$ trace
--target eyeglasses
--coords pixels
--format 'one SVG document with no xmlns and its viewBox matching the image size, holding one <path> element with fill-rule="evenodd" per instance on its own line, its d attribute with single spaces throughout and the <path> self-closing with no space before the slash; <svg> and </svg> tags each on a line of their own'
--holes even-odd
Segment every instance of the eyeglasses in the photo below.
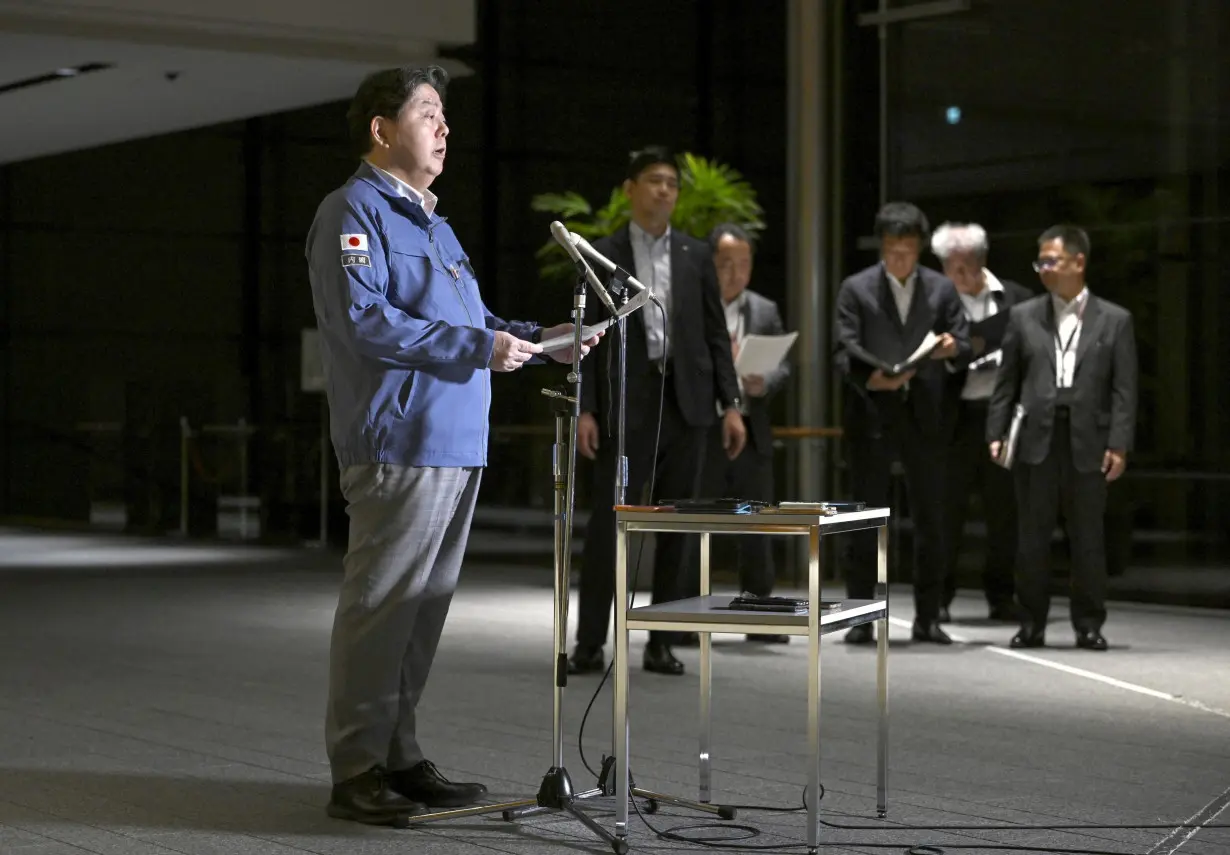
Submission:
<svg viewBox="0 0 1230 855">
<path fill-rule="evenodd" d="M 1062 257 L 1049 256 L 1040 258 L 1031 265 L 1035 272 L 1040 272 L 1057 267 L 1065 260 Z"/>
</svg>

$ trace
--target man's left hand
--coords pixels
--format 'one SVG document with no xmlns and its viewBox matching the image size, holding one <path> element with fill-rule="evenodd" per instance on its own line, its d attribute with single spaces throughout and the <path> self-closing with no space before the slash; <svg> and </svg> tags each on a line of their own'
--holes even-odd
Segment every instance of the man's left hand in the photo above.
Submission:
<svg viewBox="0 0 1230 855">
<path fill-rule="evenodd" d="M 723 440 L 723 447 L 728 458 L 732 460 L 739 456 L 746 443 L 746 430 L 743 419 L 737 409 L 731 408 L 726 410 L 723 416 L 722 434 Z"/>
<path fill-rule="evenodd" d="M 1124 472 L 1126 468 L 1126 450 L 1108 449 L 1104 454 L 1102 470 L 1105 475 L 1107 482 L 1112 482 L 1119 478 Z"/>
<path fill-rule="evenodd" d="M 762 397 L 765 393 L 765 378 L 761 375 L 748 375 L 742 378 L 743 382 L 743 389 L 746 394 L 753 397 Z"/>
<path fill-rule="evenodd" d="M 543 329 L 541 339 L 543 341 L 561 336 L 573 336 L 575 327 L 573 323 L 566 323 Z M 552 351 L 546 355 L 558 362 L 567 364 L 572 362 L 574 357 L 572 346 L 563 349 Z M 603 333 L 582 341 L 581 354 L 582 358 L 587 355 L 590 349 L 598 344 Z"/>
<path fill-rule="evenodd" d="M 939 344 L 932 350 L 930 357 L 932 359 L 946 359 L 951 358 L 957 354 L 957 347 L 955 339 L 950 333 L 943 333 L 939 338 Z"/>
</svg>

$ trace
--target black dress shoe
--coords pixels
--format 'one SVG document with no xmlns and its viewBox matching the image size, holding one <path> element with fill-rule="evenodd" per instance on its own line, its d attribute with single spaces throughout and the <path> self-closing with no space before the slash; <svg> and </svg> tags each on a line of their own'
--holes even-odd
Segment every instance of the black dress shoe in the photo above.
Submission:
<svg viewBox="0 0 1230 855">
<path fill-rule="evenodd" d="M 605 666 L 602 647 L 591 647 L 578 645 L 568 660 L 567 669 L 569 674 L 583 674 L 603 671 Z"/>
<path fill-rule="evenodd" d="M 938 610 L 937 621 L 939 623 L 950 623 L 951 621 L 950 611 L 948 606 L 943 606 Z"/>
<path fill-rule="evenodd" d="M 1076 644 L 1077 648 L 1099 651 L 1106 651 L 1108 648 L 1108 644 L 1104 636 L 1098 630 L 1084 630 L 1077 633 Z"/>
<path fill-rule="evenodd" d="M 430 761 L 424 760 L 409 769 L 394 771 L 389 774 L 390 786 L 394 791 L 409 799 L 432 807 L 445 808 L 463 807 L 480 801 L 487 792 L 487 787 L 478 783 L 458 783 L 447 780 Z"/>
<path fill-rule="evenodd" d="M 1020 619 L 1015 607 L 1012 603 L 1003 603 L 990 606 L 989 613 L 989 620 L 1008 623 L 1016 623 Z"/>
<path fill-rule="evenodd" d="M 862 645 L 871 644 L 875 642 L 873 626 L 870 622 L 854 626 L 844 637 L 843 641 L 848 644 L 853 644 Z"/>
<path fill-rule="evenodd" d="M 936 621 L 925 621 L 916 619 L 913 624 L 911 636 L 913 641 L 948 645 L 953 644 L 952 640 Z"/>
<path fill-rule="evenodd" d="M 333 785 L 330 800 L 325 810 L 329 816 L 374 825 L 403 825 L 408 817 L 426 812 L 426 805 L 401 793 L 392 787 L 392 777 L 383 767 L 373 767 L 369 771 L 350 779 Z"/>
<path fill-rule="evenodd" d="M 683 675 L 685 665 L 674 656 L 669 646 L 663 642 L 649 642 L 645 648 L 643 658 L 643 668 L 647 671 L 669 675 Z"/>
<path fill-rule="evenodd" d="M 746 640 L 750 642 L 768 644 L 788 644 L 791 636 L 782 634 L 748 634 Z"/>
<path fill-rule="evenodd" d="M 1014 649 L 1033 648 L 1040 648 L 1045 646 L 1045 635 L 1044 631 L 1036 631 L 1030 627 L 1022 627 L 1013 637 L 1010 642 L 1010 647 Z"/>
</svg>

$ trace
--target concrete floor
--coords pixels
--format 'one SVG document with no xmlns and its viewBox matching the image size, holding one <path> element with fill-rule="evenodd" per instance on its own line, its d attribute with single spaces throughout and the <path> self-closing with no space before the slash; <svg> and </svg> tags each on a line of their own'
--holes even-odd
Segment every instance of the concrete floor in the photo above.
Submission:
<svg viewBox="0 0 1230 855">
<path fill-rule="evenodd" d="M 0 853 L 19 855 L 274 853 L 556 853 L 607 850 L 572 819 L 553 814 L 506 824 L 496 815 L 401 830 L 365 828 L 325 817 L 329 781 L 322 740 L 326 656 L 340 557 L 333 553 L 0 529 Z M 823 656 L 824 819 L 835 826 L 826 829 L 825 850 L 881 853 L 929 843 L 947 851 L 989 852 L 1012 846 L 1157 855 L 1230 854 L 1230 812 L 1230 613 L 1112 604 L 1108 653 L 1076 651 L 1057 602 L 1047 649 L 1020 654 L 1005 647 L 1013 627 L 985 623 L 980 598 L 972 592 L 958 600 L 951 631 L 963 641 L 949 649 L 908 644 L 909 591 L 894 591 L 890 679 L 892 734 L 889 818 L 874 819 L 874 652 L 831 644 Z M 548 570 L 477 562 L 467 566 L 420 714 L 423 742 L 446 775 L 487 782 L 495 800 L 532 797 L 551 760 L 551 578 Z M 788 807 L 800 804 L 805 776 L 805 657 L 803 644 L 764 648 L 730 635 L 714 643 L 715 801 Z M 685 796 L 696 792 L 696 650 L 681 650 L 690 672 L 680 679 L 632 672 L 633 769 L 640 785 Z M 754 836 L 737 845 L 804 852 L 804 814 L 744 810 L 736 821 L 753 831 L 710 826 L 689 833 L 713 838 Z M 566 762 L 580 788 L 593 784 L 577 753 L 577 729 L 598 678 L 575 678 L 565 694 Z M 595 767 L 610 744 L 609 686 L 594 706 L 585 730 L 586 758 Z M 634 816 L 633 851 L 697 850 L 694 845 L 658 838 Z M 646 818 L 659 831 L 711 821 L 674 807 Z M 610 799 L 585 803 L 600 823 L 614 823 Z M 1043 830 L 1059 824 L 1137 825 L 1157 828 Z M 962 831 L 927 831 L 900 826 L 979 825 Z M 643 637 L 632 638 L 637 662 Z"/>
</svg>

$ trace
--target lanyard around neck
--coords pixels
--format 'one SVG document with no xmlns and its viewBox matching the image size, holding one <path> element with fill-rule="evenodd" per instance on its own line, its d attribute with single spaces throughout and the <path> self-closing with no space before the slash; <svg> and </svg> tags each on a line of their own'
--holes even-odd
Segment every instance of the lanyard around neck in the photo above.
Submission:
<svg viewBox="0 0 1230 855">
<path fill-rule="evenodd" d="M 1056 317 L 1056 328 L 1054 334 L 1056 345 L 1060 348 L 1061 356 L 1066 355 L 1083 323 L 1083 314 L 1089 302 L 1088 294 L 1078 308 L 1076 315 L 1076 322 L 1069 335 L 1066 343 L 1061 341 L 1058 330 L 1060 318 Z"/>
</svg>

